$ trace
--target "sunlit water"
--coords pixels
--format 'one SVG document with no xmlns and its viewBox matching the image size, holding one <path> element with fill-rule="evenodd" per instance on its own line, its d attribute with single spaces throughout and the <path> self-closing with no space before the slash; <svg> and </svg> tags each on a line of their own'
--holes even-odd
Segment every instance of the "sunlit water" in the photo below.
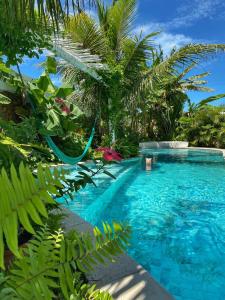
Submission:
<svg viewBox="0 0 225 300">
<path fill-rule="evenodd" d="M 217 152 L 178 150 L 163 150 L 152 153 L 154 160 L 152 171 L 144 171 L 143 163 L 137 160 L 110 167 L 112 173 L 118 176 L 118 180 L 112 180 L 102 175 L 97 180 L 98 188 L 90 186 L 79 193 L 74 201 L 69 203 L 69 209 L 76 212 L 88 221 L 95 225 L 100 225 L 102 220 L 109 221 L 115 220 L 129 223 L 133 229 L 131 244 L 128 252 L 134 259 L 145 267 L 177 300 L 225 300 L 225 159 Z"/>
</svg>

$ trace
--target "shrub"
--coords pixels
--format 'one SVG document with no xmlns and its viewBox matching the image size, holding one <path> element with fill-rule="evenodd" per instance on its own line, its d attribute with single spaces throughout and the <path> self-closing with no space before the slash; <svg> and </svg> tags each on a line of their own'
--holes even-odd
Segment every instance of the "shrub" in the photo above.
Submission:
<svg viewBox="0 0 225 300">
<path fill-rule="evenodd" d="M 198 110 L 197 110 L 190 115 L 186 115 L 179 119 L 179 126 L 177 130 L 177 134 L 176 139 L 179 140 L 188 140 L 192 146 L 214 147 L 221 148 L 225 148 L 225 108 L 221 107 L 216 107 L 207 105 Z"/>
<path fill-rule="evenodd" d="M 128 138 L 123 138 L 125 139 L 121 139 L 117 140 L 114 146 L 114 147 L 122 156 L 124 158 L 134 157 L 138 155 L 139 151 L 139 147 L 138 144 L 132 141 Z"/>
</svg>

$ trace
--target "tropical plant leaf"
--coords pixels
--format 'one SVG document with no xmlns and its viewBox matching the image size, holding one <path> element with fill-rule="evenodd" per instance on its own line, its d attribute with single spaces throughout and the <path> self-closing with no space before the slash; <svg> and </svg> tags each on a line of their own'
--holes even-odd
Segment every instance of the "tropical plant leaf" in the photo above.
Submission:
<svg viewBox="0 0 225 300">
<path fill-rule="evenodd" d="M 78 69 L 78 70 L 90 75 L 92 77 L 97 80 L 100 80 L 101 78 L 96 71 L 97 69 L 101 69 L 105 67 L 104 66 L 101 62 L 100 58 L 97 56 L 90 53 L 89 50 L 82 48 L 81 45 L 77 44 L 73 42 L 69 39 L 65 39 L 57 39 L 54 44 L 54 49 L 58 56 L 62 59 L 60 63 L 60 69 L 63 70 L 68 66 L 73 66 L 73 68 Z"/>
<path fill-rule="evenodd" d="M 110 38 L 112 45 L 112 49 L 116 51 L 117 53 L 122 49 L 124 40 L 126 40 L 129 35 L 131 34 L 133 27 L 134 22 L 136 15 L 136 0 L 119 0 L 114 2 L 114 6 L 113 4 L 108 11 L 108 21 L 111 27 L 111 34 Z"/>
<path fill-rule="evenodd" d="M 20 152 L 24 157 L 27 157 L 30 152 L 24 149 L 24 147 L 11 138 L 5 135 L 0 133 L 0 144 L 8 147 L 16 150 Z"/>
<path fill-rule="evenodd" d="M 80 283 L 78 267 L 81 270 L 89 270 L 98 263 L 102 263 L 111 259 L 123 251 L 128 241 L 130 234 L 130 227 L 114 223 L 112 227 L 107 224 L 103 224 L 104 234 L 97 228 L 94 229 L 94 238 L 87 234 L 79 234 L 72 230 L 67 236 L 60 230 L 52 235 L 46 227 L 36 234 L 34 239 L 29 242 L 27 246 L 20 253 L 20 257 L 16 258 L 10 270 L 9 277 L 6 283 L 6 287 L 9 287 L 15 291 L 21 300 L 31 299 L 30 298 L 38 300 L 42 297 L 47 300 L 51 299 L 57 294 L 61 293 L 65 299 L 111 299 L 108 293 L 103 293 L 95 289 L 95 287 Z"/>
<path fill-rule="evenodd" d="M 12 100 L 8 97 L 0 93 L 0 104 L 10 104 Z"/>
<path fill-rule="evenodd" d="M 212 96 L 200 101 L 197 105 L 198 108 L 204 106 L 204 105 L 214 101 L 218 100 L 222 98 L 225 98 L 225 94 L 217 94 L 219 95 Z"/>
<path fill-rule="evenodd" d="M 25 167 L 22 162 L 19 167 L 18 174 L 13 165 L 11 166 L 10 173 L 10 178 L 3 167 L 0 176 L 0 184 L 1 188 L 0 197 L 0 201 L 2 208 L 0 211 L 0 267 L 4 269 L 4 245 L 5 243 L 15 256 L 20 257 L 18 246 L 18 227 L 20 223 L 23 228 L 30 233 L 34 233 L 34 229 L 32 223 L 43 225 L 43 221 L 42 220 L 48 216 L 46 208 L 46 205 L 56 205 L 55 200 L 50 196 L 58 194 L 56 187 L 63 187 L 60 181 L 61 175 L 56 169 L 52 175 L 48 168 L 44 169 L 39 164 L 37 171 L 36 178 L 32 173 L 28 167 Z"/>
</svg>

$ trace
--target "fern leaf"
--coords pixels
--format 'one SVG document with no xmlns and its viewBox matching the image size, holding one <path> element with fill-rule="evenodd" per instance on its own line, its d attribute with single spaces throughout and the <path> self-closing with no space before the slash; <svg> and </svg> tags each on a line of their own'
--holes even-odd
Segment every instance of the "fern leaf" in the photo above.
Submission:
<svg viewBox="0 0 225 300">
<path fill-rule="evenodd" d="M 19 225 L 24 227 L 25 230 L 33 234 L 34 230 L 31 223 L 31 219 L 36 224 L 43 225 L 43 218 L 48 216 L 46 208 L 46 204 L 56 204 L 55 200 L 51 197 L 51 193 L 57 194 L 56 186 L 58 187 L 62 187 L 59 178 L 55 178 L 46 167 L 46 170 L 39 166 L 37 172 L 37 178 L 35 178 L 31 171 L 21 163 L 19 167 L 19 173 L 12 164 L 10 171 L 10 177 L 3 168 L 0 175 L 0 201 L 1 205 L 0 216 L 0 267 L 4 269 L 3 257 L 4 253 L 4 238 L 6 244 L 16 257 L 20 257 L 18 249 L 18 229 Z"/>
<path fill-rule="evenodd" d="M 94 238 L 91 243 L 90 234 L 79 234 L 74 231 L 65 236 L 61 230 L 51 235 L 47 227 L 43 228 L 20 254 L 22 258 L 16 258 L 10 272 L 6 287 L 9 287 L 16 291 L 20 299 L 24 300 L 29 299 L 38 300 L 42 298 L 47 300 L 52 298 L 57 295 L 62 294 L 65 299 L 111 299 L 109 294 L 95 289 L 95 286 L 83 285 L 79 278 L 79 273 L 77 266 L 81 269 L 90 270 L 92 266 L 96 264 L 121 253 L 125 245 L 125 241 L 130 234 L 130 227 L 119 224 L 114 224 L 111 228 L 109 224 L 105 224 L 103 234 L 96 228 L 95 230 L 98 234 L 98 241 Z"/>
</svg>

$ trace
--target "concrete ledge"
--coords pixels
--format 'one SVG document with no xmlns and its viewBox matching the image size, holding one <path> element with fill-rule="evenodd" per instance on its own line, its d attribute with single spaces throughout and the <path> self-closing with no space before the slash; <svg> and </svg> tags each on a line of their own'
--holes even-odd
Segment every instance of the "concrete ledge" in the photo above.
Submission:
<svg viewBox="0 0 225 300">
<path fill-rule="evenodd" d="M 155 149 L 159 148 L 164 149 L 174 149 L 187 148 L 188 146 L 188 142 L 184 141 L 163 141 L 155 142 L 157 141 L 154 141 L 150 142 L 144 142 L 139 144 L 139 147 L 142 149 Z"/>
<path fill-rule="evenodd" d="M 145 269 L 126 254 L 123 254 L 117 257 L 115 262 L 110 262 L 106 265 L 99 265 L 93 272 L 86 274 L 87 278 L 90 283 L 95 283 L 97 287 L 110 293 L 115 300 L 173 300 L 173 297 L 151 277 L 149 273 Z M 78 231 L 84 231 L 92 233 L 93 229 L 92 225 L 87 222 L 74 213 L 68 210 L 63 208 L 63 213 L 67 215 L 62 224 L 63 228 L 67 231 L 71 229 L 74 229 Z"/>
<path fill-rule="evenodd" d="M 225 149 L 215 148 L 198 147 L 188 147 L 188 149 L 197 150 L 206 150 L 211 151 L 218 152 L 222 153 L 224 158 L 225 158 Z"/>
</svg>

